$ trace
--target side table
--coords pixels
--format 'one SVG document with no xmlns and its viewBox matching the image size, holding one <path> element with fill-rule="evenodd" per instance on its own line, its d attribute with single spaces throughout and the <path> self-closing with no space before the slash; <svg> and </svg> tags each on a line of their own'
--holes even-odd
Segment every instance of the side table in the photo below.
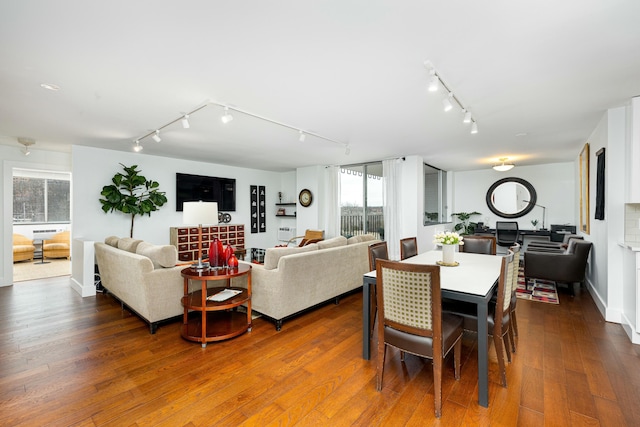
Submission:
<svg viewBox="0 0 640 427">
<path fill-rule="evenodd" d="M 183 323 L 181 330 L 182 338 L 201 343 L 203 348 L 210 342 L 229 339 L 251 330 L 252 323 L 251 312 L 251 266 L 246 264 L 240 264 L 238 268 L 232 269 L 227 268 L 198 270 L 190 267 L 184 269 L 180 272 L 184 279 L 184 295 L 182 299 L 182 304 L 184 308 Z M 218 302 L 206 299 L 225 289 L 231 289 L 241 291 L 240 293 L 226 300 Z M 229 286 L 232 278 L 243 276 L 247 275 L 247 288 Z M 201 289 L 189 292 L 189 280 L 201 282 Z M 225 281 L 224 286 L 218 286 L 207 289 L 207 281 Z M 237 307 L 246 303 L 247 309 L 246 314 L 236 310 Z"/>
</svg>

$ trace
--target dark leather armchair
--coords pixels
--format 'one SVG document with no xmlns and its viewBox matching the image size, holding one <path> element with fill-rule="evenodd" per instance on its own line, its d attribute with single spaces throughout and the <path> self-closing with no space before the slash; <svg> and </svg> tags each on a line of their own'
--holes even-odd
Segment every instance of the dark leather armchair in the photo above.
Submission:
<svg viewBox="0 0 640 427">
<path fill-rule="evenodd" d="M 528 251 L 548 252 L 559 253 L 564 253 L 568 246 L 568 242 L 572 239 L 583 239 L 583 237 L 575 234 L 566 234 L 562 242 L 542 241 L 534 241 L 529 243 L 526 249 Z"/>
<path fill-rule="evenodd" d="M 530 251 L 526 252 L 524 258 L 524 275 L 527 282 L 531 279 L 543 279 L 568 284 L 573 295 L 573 284 L 577 282 L 582 285 L 585 278 L 587 262 L 592 243 L 581 239 L 572 238 L 569 241 L 567 249 L 562 253 Z"/>
</svg>

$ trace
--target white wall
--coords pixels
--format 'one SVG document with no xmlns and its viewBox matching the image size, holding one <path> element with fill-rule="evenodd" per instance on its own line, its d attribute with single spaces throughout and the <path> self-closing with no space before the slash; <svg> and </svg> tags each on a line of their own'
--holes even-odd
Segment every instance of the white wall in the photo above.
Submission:
<svg viewBox="0 0 640 427">
<path fill-rule="evenodd" d="M 13 168 L 71 172 L 71 156 L 67 153 L 44 151 L 37 148 L 37 144 L 31 147 L 31 155 L 25 156 L 21 150 L 22 148 L 16 141 L 16 147 L 0 145 L 0 156 L 3 160 L 0 165 L 2 176 L 2 186 L 0 186 L 0 203 L 3 221 L 0 230 L 0 273 L 0 286 L 7 286 L 12 284 L 13 278 L 13 258 L 12 243 L 13 227 L 12 223 L 13 213 Z"/>
<path fill-rule="evenodd" d="M 450 212 L 480 212 L 481 215 L 472 217 L 472 222 L 482 222 L 491 227 L 495 227 L 496 221 L 504 220 L 491 212 L 486 203 L 486 195 L 490 186 L 500 179 L 511 177 L 521 178 L 532 184 L 537 193 L 537 204 L 546 207 L 545 225 L 548 229 L 551 224 L 572 224 L 577 226 L 575 199 L 574 197 L 577 173 L 573 163 L 557 163 L 533 166 L 517 166 L 507 172 L 497 172 L 490 168 L 473 171 L 453 172 L 453 205 Z M 543 209 L 539 207 L 535 207 L 530 213 L 520 218 L 515 219 L 521 229 L 533 229 L 531 220 L 538 219 L 541 225 L 542 221 Z"/>
<path fill-rule="evenodd" d="M 72 151 L 74 184 L 73 189 L 73 222 L 72 229 L 75 238 L 99 241 L 110 235 L 129 236 L 130 224 L 130 216 L 118 212 L 104 213 L 99 202 L 100 194 L 103 186 L 111 184 L 111 179 L 116 172 L 123 172 L 120 162 L 126 166 L 137 165 L 144 177 L 160 182 L 160 190 L 165 191 L 169 202 L 149 216 L 136 216 L 133 237 L 157 244 L 169 244 L 169 227 L 183 225 L 182 212 L 176 212 L 175 176 L 176 172 L 225 177 L 236 179 L 236 212 L 230 212 L 233 224 L 245 224 L 245 247 L 266 247 L 275 245 L 277 233 L 277 222 L 275 216 L 275 204 L 278 200 L 277 194 L 282 184 L 280 173 L 264 171 L 207 163 L 144 155 L 140 153 L 130 153 L 86 147 L 74 146 Z M 267 213 L 265 233 L 250 234 L 249 224 L 250 206 L 249 191 L 250 185 L 266 185 Z"/>
</svg>

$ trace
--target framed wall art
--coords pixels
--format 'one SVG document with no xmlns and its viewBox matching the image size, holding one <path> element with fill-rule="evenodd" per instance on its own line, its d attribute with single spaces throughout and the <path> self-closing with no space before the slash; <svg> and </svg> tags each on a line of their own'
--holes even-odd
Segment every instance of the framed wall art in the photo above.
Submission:
<svg viewBox="0 0 640 427">
<path fill-rule="evenodd" d="M 589 234 L 589 159 L 589 144 L 586 143 L 580 154 L 579 180 L 580 188 L 580 230 L 584 233 Z"/>
</svg>

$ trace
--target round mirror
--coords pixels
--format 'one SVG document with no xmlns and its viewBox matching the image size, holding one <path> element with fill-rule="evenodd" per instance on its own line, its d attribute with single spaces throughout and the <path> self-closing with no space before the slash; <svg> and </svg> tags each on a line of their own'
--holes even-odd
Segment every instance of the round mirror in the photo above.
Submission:
<svg viewBox="0 0 640 427">
<path fill-rule="evenodd" d="M 495 182 L 489 189 L 486 196 L 486 202 L 490 210 L 495 214 L 504 218 L 516 218 L 524 216 L 532 210 L 536 204 L 537 196 L 534 188 L 528 181 L 518 178 L 511 177 L 502 179 Z"/>
</svg>

